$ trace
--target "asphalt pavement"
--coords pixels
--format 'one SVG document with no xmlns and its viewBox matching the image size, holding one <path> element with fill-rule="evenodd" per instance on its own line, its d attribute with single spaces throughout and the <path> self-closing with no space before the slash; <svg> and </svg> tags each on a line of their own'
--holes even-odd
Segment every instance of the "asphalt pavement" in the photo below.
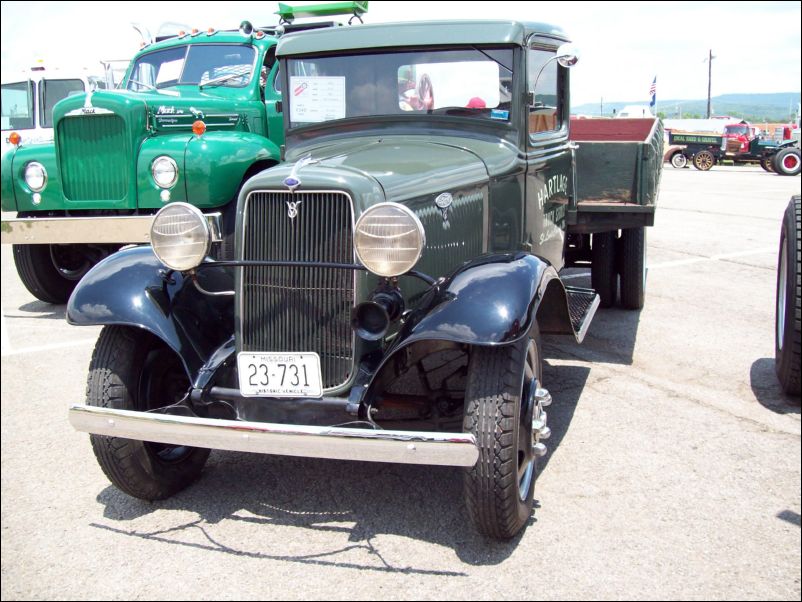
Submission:
<svg viewBox="0 0 802 602">
<path fill-rule="evenodd" d="M 18 281 L 9 246 L 2 246 L 2 557 L 2 599 L 244 600 L 249 599 L 800 599 L 800 402 L 783 395 L 774 375 L 774 320 L 776 265 L 781 218 L 791 194 L 800 194 L 800 177 L 780 177 L 755 167 L 715 167 L 709 172 L 665 167 L 655 227 L 648 231 L 648 277 L 646 307 L 641 311 L 600 310 L 582 346 L 560 337 L 544 338 L 544 380 L 555 400 L 548 413 L 552 434 L 535 488 L 536 508 L 525 532 L 509 543 L 490 542 L 472 532 L 463 503 L 459 469 L 315 460 L 213 451 L 200 482 L 167 501 L 148 503 L 128 497 L 110 485 L 95 460 L 86 434 L 74 432 L 67 420 L 67 405 L 84 400 L 88 364 L 99 329 L 71 327 L 64 320 L 64 308 L 36 301 Z M 590 286 L 588 273 L 572 269 L 567 275 L 571 284 Z"/>
</svg>

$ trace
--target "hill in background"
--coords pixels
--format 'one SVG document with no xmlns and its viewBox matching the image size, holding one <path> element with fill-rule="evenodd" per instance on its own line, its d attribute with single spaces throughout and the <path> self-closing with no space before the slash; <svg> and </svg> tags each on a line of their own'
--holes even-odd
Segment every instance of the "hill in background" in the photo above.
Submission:
<svg viewBox="0 0 802 602">
<path fill-rule="evenodd" d="M 800 92 L 789 92 L 785 93 L 755 94 L 725 94 L 711 98 L 713 115 L 727 115 L 741 118 L 751 122 L 789 122 L 794 120 L 800 101 Z M 707 99 L 701 100 L 659 100 L 656 104 L 656 114 L 668 118 L 704 118 L 706 113 Z M 572 106 L 572 114 L 613 116 L 613 108 L 617 112 L 627 105 L 648 105 L 648 101 L 606 102 L 602 105 L 591 103 Z"/>
</svg>

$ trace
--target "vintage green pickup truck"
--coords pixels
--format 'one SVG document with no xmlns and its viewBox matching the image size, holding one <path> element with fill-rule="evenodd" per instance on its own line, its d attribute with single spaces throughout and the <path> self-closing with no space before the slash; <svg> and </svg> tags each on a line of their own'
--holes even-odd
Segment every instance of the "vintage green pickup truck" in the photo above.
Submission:
<svg viewBox="0 0 802 602">
<path fill-rule="evenodd" d="M 224 239 L 221 257 L 233 257 L 233 235 L 236 199 L 243 181 L 279 161 L 284 137 L 279 71 L 274 52 L 281 33 L 335 24 L 318 22 L 292 23 L 296 16 L 360 15 L 366 10 L 367 2 L 341 2 L 305 7 L 302 13 L 285 6 L 278 11 L 284 23 L 277 27 L 255 28 L 245 20 L 238 31 L 192 30 L 144 47 L 133 59 L 119 89 L 77 94 L 57 104 L 53 112 L 54 142 L 30 145 L 23 135 L 15 148 L 3 156 L 0 189 L 3 211 L 16 212 L 16 218 L 2 221 L 2 243 L 12 244 L 16 267 L 23 284 L 38 300 L 64 304 L 80 278 L 97 262 L 126 243 L 147 243 L 153 215 L 168 202 L 185 201 L 201 209 L 209 218 L 215 237 Z"/>
<path fill-rule="evenodd" d="M 463 466 L 466 504 L 476 528 L 494 538 L 511 538 L 527 524 L 532 511 L 537 458 L 547 453 L 549 394 L 542 383 L 540 335 L 564 334 L 582 341 L 601 300 L 594 290 L 565 286 L 560 270 L 573 265 L 590 265 L 608 306 L 616 302 L 620 276 L 622 305 L 635 308 L 643 306 L 646 274 L 644 228 L 653 223 L 661 166 L 662 130 L 657 120 L 570 121 L 569 116 L 569 69 L 578 59 L 560 28 L 538 22 L 452 22 L 369 25 L 285 35 L 278 44 L 288 161 L 246 180 L 238 195 L 235 260 L 214 260 L 212 235 L 200 210 L 185 203 L 171 202 L 154 217 L 150 246 L 123 250 L 95 266 L 79 284 L 68 303 L 68 320 L 74 325 L 104 325 L 91 363 L 86 403 L 73 405 L 68 413 L 75 428 L 89 433 L 99 464 L 116 487 L 133 496 L 154 500 L 175 494 L 198 478 L 211 448 L 339 459 Z"/>
</svg>

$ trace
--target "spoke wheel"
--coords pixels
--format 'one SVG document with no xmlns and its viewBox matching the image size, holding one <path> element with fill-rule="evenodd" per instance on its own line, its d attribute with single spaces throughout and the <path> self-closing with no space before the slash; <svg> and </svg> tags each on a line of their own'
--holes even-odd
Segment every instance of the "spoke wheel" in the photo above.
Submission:
<svg viewBox="0 0 802 602">
<path fill-rule="evenodd" d="M 694 156 L 693 161 L 694 167 L 699 170 L 703 171 L 707 171 L 711 169 L 715 162 L 715 158 L 711 152 L 704 150 L 706 151 L 701 151 Z"/>
</svg>

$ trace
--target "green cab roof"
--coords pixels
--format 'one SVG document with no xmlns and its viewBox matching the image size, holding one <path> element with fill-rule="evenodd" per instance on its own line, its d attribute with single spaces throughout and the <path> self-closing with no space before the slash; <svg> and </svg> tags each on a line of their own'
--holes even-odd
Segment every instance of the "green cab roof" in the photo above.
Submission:
<svg viewBox="0 0 802 602">
<path fill-rule="evenodd" d="M 195 35 L 187 34 L 189 35 L 171 37 L 155 43 L 147 45 L 138 52 L 135 58 L 153 51 L 193 44 L 244 44 L 253 45 L 258 47 L 274 45 L 278 39 L 275 35 L 266 34 L 259 38 L 255 35 L 246 35 L 238 31 L 217 31 L 209 36 L 205 31 Z"/>
<path fill-rule="evenodd" d="M 280 39 L 277 51 L 278 56 L 324 53 L 344 50 L 415 46 L 441 46 L 471 44 L 482 45 L 524 45 L 531 35 L 536 35 L 555 40 L 555 45 L 569 41 L 564 31 L 559 27 L 543 23 L 489 20 L 471 21 L 439 21 L 372 24 L 307 31 L 300 35 L 287 34 Z"/>
</svg>

